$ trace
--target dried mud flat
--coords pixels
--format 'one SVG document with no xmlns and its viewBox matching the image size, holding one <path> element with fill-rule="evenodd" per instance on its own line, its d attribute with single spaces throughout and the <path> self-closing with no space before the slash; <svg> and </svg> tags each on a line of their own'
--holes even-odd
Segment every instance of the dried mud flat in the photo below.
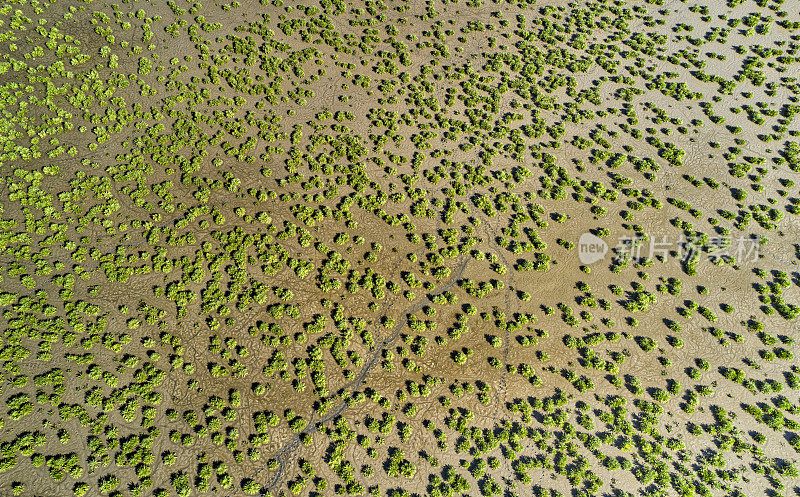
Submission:
<svg viewBox="0 0 800 497">
<path fill-rule="evenodd" d="M 15 0 L 0 7 L 0 496 L 234 496 L 243 495 L 504 496 L 784 496 L 799 494 L 800 372 L 795 358 L 800 291 L 798 99 L 800 4 L 789 0 L 667 1 L 374 1 L 114 2 Z"/>
</svg>

